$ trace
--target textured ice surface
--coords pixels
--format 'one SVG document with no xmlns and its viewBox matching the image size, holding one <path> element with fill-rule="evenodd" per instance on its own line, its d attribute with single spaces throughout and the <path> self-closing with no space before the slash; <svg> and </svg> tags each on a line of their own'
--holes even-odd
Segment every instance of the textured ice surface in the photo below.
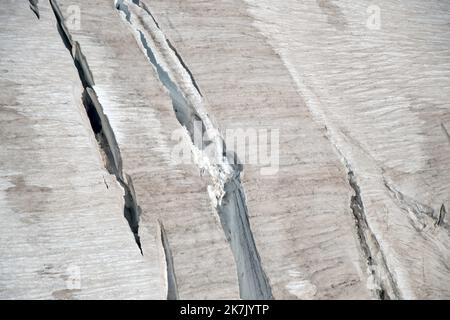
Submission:
<svg viewBox="0 0 450 320">
<path fill-rule="evenodd" d="M 450 23 L 450 6 L 447 1 L 411 1 L 255 0 L 168 1 L 162 0 L 52 0 L 54 12 L 49 1 L 6 1 L 2 4 L 0 34 L 0 269 L 0 298 L 90 299 L 95 298 L 143 299 L 273 298 L 280 299 L 353 299 L 450 298 L 450 227 L 445 207 L 449 208 L 450 166 Z M 279 130 L 279 167 L 273 175 L 261 175 L 266 164 L 232 165 L 226 157 L 215 162 L 192 142 L 195 120 L 210 134 L 211 145 L 219 151 L 226 129 Z M 196 161 L 182 164 L 173 162 L 173 151 L 180 145 L 172 137 L 181 130 L 185 145 Z M 133 232 L 139 235 L 144 256 L 140 254 Z"/>
</svg>

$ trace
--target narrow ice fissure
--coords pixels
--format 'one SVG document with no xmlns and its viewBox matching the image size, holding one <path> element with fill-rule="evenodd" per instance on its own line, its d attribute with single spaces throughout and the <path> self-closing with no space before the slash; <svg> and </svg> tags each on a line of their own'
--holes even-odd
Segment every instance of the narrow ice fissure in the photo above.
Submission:
<svg viewBox="0 0 450 320">
<path fill-rule="evenodd" d="M 348 178 L 349 184 L 354 191 L 354 195 L 351 199 L 351 208 L 356 224 L 357 234 L 362 252 L 366 260 L 368 269 L 374 283 L 373 289 L 377 297 L 382 300 L 400 299 L 400 294 L 395 281 L 387 265 L 386 260 L 376 237 L 370 228 L 367 221 L 365 209 L 361 194 L 361 191 L 351 166 L 347 162 Z"/>
<path fill-rule="evenodd" d="M 124 193 L 124 216 L 127 220 L 141 254 L 143 253 L 139 235 L 139 223 L 140 209 L 137 203 L 132 181 L 128 175 L 122 171 L 122 161 L 120 151 L 114 133 L 99 101 L 94 89 L 94 80 L 85 57 L 82 52 L 79 43 L 73 40 L 69 31 L 64 22 L 64 18 L 56 1 L 54 0 L 49 0 L 57 22 L 57 27 L 62 40 L 66 47 L 70 52 L 79 75 L 80 81 L 83 87 L 82 101 L 84 106 L 94 135 L 96 139 L 100 150 L 104 158 L 105 166 L 109 173 L 115 176 L 117 181 L 123 189 Z"/>
<path fill-rule="evenodd" d="M 37 18 L 40 19 L 40 15 L 38 3 L 39 3 L 39 0 L 29 0 L 30 5 L 30 9 L 34 12 Z"/>
<path fill-rule="evenodd" d="M 163 262 L 164 268 L 163 273 L 166 279 L 166 300 L 179 300 L 178 287 L 177 283 L 175 270 L 172 253 L 168 239 L 164 226 L 161 220 L 158 220 L 158 238 L 163 256 Z"/>
<path fill-rule="evenodd" d="M 330 142 L 346 172 L 349 185 L 353 191 L 350 201 L 350 207 L 355 223 L 356 235 L 358 239 L 361 254 L 366 264 L 372 291 L 377 299 L 401 299 L 401 293 L 398 288 L 396 281 L 388 267 L 384 254 L 376 236 L 372 231 L 367 220 L 366 210 L 364 204 L 362 192 L 358 183 L 356 170 L 351 163 L 345 153 L 345 143 L 341 143 L 340 133 L 331 120 L 330 122 L 321 105 L 321 102 L 315 94 L 304 81 L 304 79 L 283 52 L 278 52 L 299 91 L 300 95 L 305 99 L 305 103 L 309 110 L 313 118 L 319 125 L 324 127 L 326 137 Z"/>
<path fill-rule="evenodd" d="M 203 99 L 191 73 L 172 44 L 162 32 L 159 25 L 147 6 L 140 1 L 116 0 L 116 7 L 122 14 L 126 22 L 130 24 L 136 39 L 151 64 L 155 69 L 160 81 L 169 92 L 176 116 L 180 124 L 186 128 L 190 135 L 192 152 L 198 155 L 202 160 L 202 164 L 198 163 L 199 167 L 206 170 L 214 182 L 210 189 L 212 196 L 212 201 L 218 213 L 223 229 L 232 251 L 236 265 L 241 299 L 272 299 L 272 294 L 269 281 L 263 269 L 253 236 L 248 218 L 248 211 L 244 192 L 240 179 L 240 167 L 230 162 L 225 150 L 224 141 L 216 127 L 212 124 L 203 105 Z M 208 140 L 218 152 L 218 158 L 212 158 L 204 152 L 203 145 L 199 146 L 194 140 L 195 122 L 200 121 L 202 125 L 202 133 L 206 133 Z M 145 21 L 145 26 L 140 22 Z"/>
</svg>

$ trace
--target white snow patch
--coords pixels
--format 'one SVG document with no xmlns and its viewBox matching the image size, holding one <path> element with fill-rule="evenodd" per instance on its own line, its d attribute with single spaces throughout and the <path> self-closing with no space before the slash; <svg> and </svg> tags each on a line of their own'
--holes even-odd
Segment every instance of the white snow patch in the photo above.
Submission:
<svg viewBox="0 0 450 320">
<path fill-rule="evenodd" d="M 310 300 L 314 298 L 317 292 L 317 287 L 308 280 L 302 278 L 302 273 L 297 271 L 291 270 L 288 272 L 291 277 L 295 279 L 294 281 L 290 282 L 286 285 L 286 289 L 292 294 L 296 296 L 297 298 L 305 300 Z"/>
</svg>

